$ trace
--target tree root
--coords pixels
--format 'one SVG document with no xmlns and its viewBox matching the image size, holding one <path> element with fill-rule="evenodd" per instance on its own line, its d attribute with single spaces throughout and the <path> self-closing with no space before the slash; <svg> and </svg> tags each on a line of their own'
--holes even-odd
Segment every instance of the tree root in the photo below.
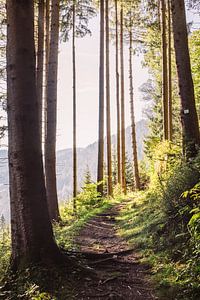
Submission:
<svg viewBox="0 0 200 300">
<path fill-rule="evenodd" d="M 85 258 L 88 259 L 108 258 L 118 256 L 125 256 L 132 253 L 135 249 L 127 249 L 129 250 L 124 250 L 116 252 L 109 252 L 97 253 L 93 252 L 75 251 L 66 251 L 66 255 L 68 253 L 70 255 L 80 256 Z"/>
</svg>

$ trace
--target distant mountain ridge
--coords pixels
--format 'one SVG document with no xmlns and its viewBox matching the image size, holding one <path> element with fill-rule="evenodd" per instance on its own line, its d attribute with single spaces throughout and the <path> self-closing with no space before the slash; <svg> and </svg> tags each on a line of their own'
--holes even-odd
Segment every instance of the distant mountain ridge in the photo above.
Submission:
<svg viewBox="0 0 200 300">
<path fill-rule="evenodd" d="M 57 151 L 57 184 L 58 196 L 60 201 L 68 199 L 72 194 L 72 149 L 67 149 L 63 150 Z M 91 144 L 84 148 L 77 148 L 78 166 L 78 188 L 81 188 L 87 165 L 88 166 L 93 180 L 96 180 L 97 164 L 98 146 L 98 142 L 94 142 L 96 143 Z M 3 214 L 8 221 L 9 219 L 9 191 L 8 186 L 9 180 L 8 175 L 7 154 L 7 150 L 0 150 L 0 216 Z M 143 157 L 144 149 L 144 139 L 148 132 L 147 127 L 147 120 L 142 120 L 136 123 L 137 144 L 138 148 L 138 157 L 140 161 Z M 131 132 L 131 127 L 127 127 L 126 132 L 126 152 L 131 159 L 132 155 Z M 112 135 L 112 146 L 116 148 L 116 135 Z M 105 148 L 105 158 L 106 156 L 106 146 Z"/>
</svg>

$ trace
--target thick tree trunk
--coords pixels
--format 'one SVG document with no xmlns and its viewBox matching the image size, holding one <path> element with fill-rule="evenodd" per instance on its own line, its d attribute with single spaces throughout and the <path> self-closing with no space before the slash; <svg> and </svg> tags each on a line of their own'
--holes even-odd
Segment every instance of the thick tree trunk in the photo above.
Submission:
<svg viewBox="0 0 200 300">
<path fill-rule="evenodd" d="M 45 7 L 44 0 L 39 0 L 38 5 L 38 40 L 37 59 L 37 94 L 39 110 L 39 115 L 40 131 L 41 143 L 42 141 L 42 124 L 43 104 L 43 88 L 44 68 L 44 19 Z"/>
<path fill-rule="evenodd" d="M 135 188 L 139 190 L 140 188 L 140 181 L 138 163 L 137 146 L 136 135 L 135 120 L 134 105 L 134 101 L 133 82 L 133 67 L 132 69 L 133 61 L 133 54 L 132 37 L 132 33 L 130 30 L 129 37 L 129 47 L 129 69 L 130 89 L 130 106 L 131 118 L 132 136 L 132 140 L 133 160 L 134 170 L 135 184 Z"/>
<path fill-rule="evenodd" d="M 34 37 L 34 14 L 33 1 L 17 1 L 7 0 L 7 20 L 8 24 L 7 39 L 7 71 L 8 115 L 9 155 L 10 192 L 11 206 L 11 223 L 12 245 L 12 267 L 17 269 L 31 263 L 44 261 L 48 262 L 60 259 L 61 255 L 54 241 L 52 228 L 48 212 L 43 169 L 41 144 L 40 141 L 39 111 L 36 92 L 36 71 Z"/>
<path fill-rule="evenodd" d="M 168 138 L 168 76 L 167 57 L 167 45 L 166 26 L 166 5 L 165 1 L 167 0 L 161 0 L 162 24 L 162 78 L 162 86 L 163 108 L 163 116 L 164 140 L 167 140 Z"/>
<path fill-rule="evenodd" d="M 47 128 L 45 146 L 45 169 L 46 181 L 47 197 L 50 216 L 51 220 L 59 221 L 59 214 L 57 193 L 56 178 L 56 136 L 57 114 L 57 80 L 58 58 L 58 51 L 59 29 L 59 0 L 52 0 L 52 5 L 51 28 L 50 39 L 49 56 L 47 78 Z"/>
<path fill-rule="evenodd" d="M 126 185 L 125 166 L 126 155 L 125 150 L 125 105 L 124 86 L 124 47 L 123 42 L 124 34 L 124 30 L 123 17 L 124 19 L 123 11 L 123 7 L 121 7 L 120 18 L 120 52 L 121 72 L 121 163 L 122 183 L 122 188 L 124 193 L 126 194 Z"/>
<path fill-rule="evenodd" d="M 113 192 L 112 181 L 112 156 L 111 137 L 111 122 L 110 103 L 110 62 L 109 55 L 110 57 L 109 40 L 109 0 L 106 0 L 105 13 L 106 11 L 106 111 L 107 131 L 107 164 L 108 184 L 108 195 L 112 196 Z"/>
<path fill-rule="evenodd" d="M 46 0 L 45 7 L 45 74 L 44 78 L 45 80 L 44 99 L 44 129 L 43 127 L 44 133 L 44 142 L 46 142 L 47 126 L 47 84 L 48 70 L 49 52 L 50 34 L 50 4 L 49 0 Z"/>
<path fill-rule="evenodd" d="M 99 77 L 99 128 L 98 149 L 98 161 L 97 178 L 97 182 L 101 182 L 103 181 L 104 173 L 104 0 L 101 0 L 100 3 L 100 56 Z M 103 183 L 102 183 L 98 185 L 98 191 L 102 196 L 103 194 Z"/>
<path fill-rule="evenodd" d="M 200 141 L 198 119 L 196 110 L 195 101 L 193 79 L 192 79 L 190 59 L 188 45 L 188 38 L 186 21 L 185 6 L 184 0 L 171 0 L 171 6 L 173 25 L 174 38 L 174 42 L 176 58 L 176 62 L 178 74 L 179 84 L 181 103 L 181 115 L 183 131 L 183 141 L 185 153 L 187 158 L 194 157 L 197 153 L 198 148 L 199 150 Z"/>
<path fill-rule="evenodd" d="M 73 36 L 72 47 L 73 67 L 73 199 L 74 197 L 73 203 L 73 207 L 75 213 L 76 211 L 76 206 L 77 186 L 77 155 L 76 136 L 76 63 L 75 44 L 75 17 L 76 11 L 75 2 L 74 0 L 73 7 Z"/>
<path fill-rule="evenodd" d="M 168 137 L 171 142 L 172 140 L 173 131 L 172 112 L 172 62 L 171 43 L 171 15 L 170 0 L 168 0 L 168 132 L 169 136 Z"/>
<path fill-rule="evenodd" d="M 115 0 L 115 26 L 116 44 L 116 99 L 117 117 L 117 179 L 119 184 L 121 184 L 121 145 L 120 126 L 120 100 L 119 81 L 119 48 L 118 29 L 118 0 Z"/>
</svg>

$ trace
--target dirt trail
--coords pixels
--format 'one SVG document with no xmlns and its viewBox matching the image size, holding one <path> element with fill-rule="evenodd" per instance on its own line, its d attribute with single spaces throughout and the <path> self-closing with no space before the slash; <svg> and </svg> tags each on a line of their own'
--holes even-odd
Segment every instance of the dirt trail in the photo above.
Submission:
<svg viewBox="0 0 200 300">
<path fill-rule="evenodd" d="M 84 282 L 79 287 L 79 291 L 76 296 L 76 299 L 81 300 L 89 299 L 118 300 L 122 299 L 127 300 L 146 300 L 157 299 L 153 294 L 153 290 L 146 276 L 150 273 L 149 267 L 139 262 L 139 255 L 132 250 L 127 252 L 126 250 L 130 249 L 126 241 L 117 235 L 116 222 L 116 218 L 123 206 L 123 204 L 111 208 L 104 213 L 98 215 L 90 220 L 81 231 L 79 236 L 77 237 L 76 242 L 80 247 L 80 250 L 85 253 L 86 260 L 87 264 L 93 268 L 97 272 L 99 279 L 85 278 Z"/>
</svg>

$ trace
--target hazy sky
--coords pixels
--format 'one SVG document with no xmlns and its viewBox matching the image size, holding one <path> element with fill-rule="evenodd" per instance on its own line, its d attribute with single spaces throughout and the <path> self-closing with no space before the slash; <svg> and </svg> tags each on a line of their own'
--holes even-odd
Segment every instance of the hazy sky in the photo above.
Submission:
<svg viewBox="0 0 200 300">
<path fill-rule="evenodd" d="M 95 17 L 90 22 L 89 26 L 92 32 L 92 36 L 88 36 L 84 38 L 76 40 L 77 66 L 77 146 L 83 147 L 98 140 L 98 97 L 99 85 L 98 81 L 99 75 L 99 18 Z M 57 146 L 57 150 L 72 147 L 72 69 L 71 40 L 60 46 L 58 76 L 58 107 Z M 145 104 L 142 100 L 142 94 L 138 91 L 142 84 L 148 80 L 148 70 L 141 66 L 142 57 L 134 56 L 133 68 L 134 76 L 135 111 L 136 120 L 140 120 L 143 116 L 143 109 Z M 110 47 L 111 77 L 111 111 L 112 133 L 116 133 L 116 112 L 115 79 L 115 48 L 113 44 Z M 125 95 L 126 117 L 126 126 L 130 125 L 129 98 L 128 54 L 128 46 L 125 46 Z M 188 22 L 192 20 L 195 22 L 193 26 L 195 30 L 200 27 L 200 19 L 198 15 L 191 13 L 187 13 Z M 7 137 L 1 141 L 1 146 L 7 145 Z"/>
<path fill-rule="evenodd" d="M 88 36 L 84 38 L 80 38 L 76 40 L 77 66 L 77 146 L 84 147 L 98 139 L 98 96 L 99 58 L 99 18 L 95 17 L 90 21 L 89 26 L 92 32 L 92 36 Z M 58 122 L 57 149 L 62 149 L 72 146 L 72 69 L 71 40 L 61 45 L 60 44 L 58 86 Z M 149 76 L 147 70 L 141 66 L 142 57 L 134 56 L 133 68 L 134 76 L 135 111 L 136 120 L 140 120 L 143 116 L 143 109 L 146 104 L 142 100 L 142 95 L 139 90 L 142 84 L 146 82 Z M 115 79 L 115 48 L 113 44 L 110 46 L 111 76 L 111 111 L 112 133 L 116 133 L 116 112 Z M 126 126 L 130 125 L 129 98 L 128 54 L 128 46 L 125 46 L 125 95 L 126 117 Z M 194 22 L 193 28 L 196 29 L 200 27 L 200 20 L 199 15 L 187 11 L 187 20 Z"/>
<path fill-rule="evenodd" d="M 92 32 L 92 36 L 88 36 L 84 38 L 76 40 L 77 66 L 77 143 L 79 147 L 83 147 L 97 140 L 98 138 L 98 96 L 99 60 L 99 19 L 97 17 L 90 21 L 90 28 Z M 58 98 L 58 126 L 57 149 L 61 149 L 72 146 L 72 68 L 71 43 L 70 41 L 60 46 L 59 63 Z M 142 109 L 143 105 L 139 91 L 139 87 L 148 79 L 148 70 L 142 69 L 140 57 L 136 56 L 134 58 L 134 78 L 135 102 L 136 120 L 142 119 Z M 110 50 L 111 80 L 111 110 L 112 114 L 111 118 L 112 124 L 112 132 L 116 133 L 116 107 L 115 84 L 115 47 L 111 43 Z M 129 100 L 128 54 L 128 49 L 126 45 L 125 50 L 125 90 L 126 120 L 126 126 L 130 125 Z"/>
</svg>

